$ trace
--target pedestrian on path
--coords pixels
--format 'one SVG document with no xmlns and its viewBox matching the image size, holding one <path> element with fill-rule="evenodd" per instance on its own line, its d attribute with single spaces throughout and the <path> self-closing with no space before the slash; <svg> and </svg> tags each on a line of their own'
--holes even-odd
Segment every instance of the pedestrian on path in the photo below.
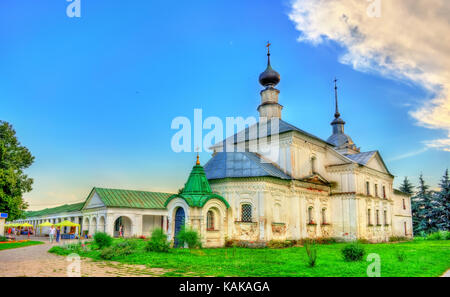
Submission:
<svg viewBox="0 0 450 297">
<path fill-rule="evenodd" d="M 60 235 L 60 233 L 61 231 L 59 226 L 56 231 L 56 242 L 59 243 Z"/>
<path fill-rule="evenodd" d="M 49 235 L 50 243 L 53 243 L 54 238 L 56 231 L 55 227 L 53 226 L 55 225 L 52 225 L 50 230 Z"/>
</svg>

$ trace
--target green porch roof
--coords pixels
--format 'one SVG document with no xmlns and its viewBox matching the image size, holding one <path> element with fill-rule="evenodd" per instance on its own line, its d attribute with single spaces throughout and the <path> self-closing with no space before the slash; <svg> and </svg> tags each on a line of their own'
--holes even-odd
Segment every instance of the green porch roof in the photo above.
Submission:
<svg viewBox="0 0 450 297">
<path fill-rule="evenodd" d="M 185 185 L 181 193 L 172 195 L 171 195 L 164 204 L 165 208 L 172 199 L 179 198 L 185 200 L 187 204 L 191 207 L 203 207 L 208 200 L 212 199 L 217 199 L 223 202 L 228 209 L 230 207 L 227 201 L 221 196 L 212 192 L 207 178 L 206 177 L 203 167 L 199 165 L 199 161 L 197 159 L 197 164 L 193 168 Z"/>
<path fill-rule="evenodd" d="M 58 213 L 63 213 L 80 211 L 84 204 L 84 202 L 79 202 L 81 203 L 72 204 L 68 204 L 52 208 L 47 208 L 42 210 L 34 211 L 29 211 L 25 212 L 25 217 L 27 218 L 32 217 L 36 217 L 45 216 Z"/>
<path fill-rule="evenodd" d="M 108 207 L 140 208 L 143 209 L 165 209 L 165 203 L 168 198 L 174 194 L 170 193 L 153 192 L 145 191 L 130 190 L 118 189 L 100 188 L 94 187 L 86 200 L 85 204 L 91 196 L 94 191 L 96 192 L 104 204 Z"/>
</svg>

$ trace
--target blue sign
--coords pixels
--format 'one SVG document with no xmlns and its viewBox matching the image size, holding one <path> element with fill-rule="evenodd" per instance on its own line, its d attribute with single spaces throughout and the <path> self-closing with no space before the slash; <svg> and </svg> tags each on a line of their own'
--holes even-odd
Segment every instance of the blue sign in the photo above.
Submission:
<svg viewBox="0 0 450 297">
<path fill-rule="evenodd" d="M 8 214 L 6 213 L 0 213 L 0 218 L 6 218 L 4 219 L 8 218 Z"/>
</svg>

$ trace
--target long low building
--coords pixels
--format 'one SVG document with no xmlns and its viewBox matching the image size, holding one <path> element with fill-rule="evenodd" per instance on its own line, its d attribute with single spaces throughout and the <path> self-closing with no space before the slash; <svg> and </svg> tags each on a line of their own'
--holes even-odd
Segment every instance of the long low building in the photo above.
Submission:
<svg viewBox="0 0 450 297">
<path fill-rule="evenodd" d="M 57 223 L 67 220 L 81 225 L 81 230 L 91 235 L 97 232 L 106 232 L 114 236 L 118 236 L 119 228 L 121 224 L 123 226 L 124 236 L 131 236 L 150 235 L 151 231 L 156 228 L 160 228 L 167 229 L 167 211 L 164 205 L 166 201 L 172 194 L 155 192 L 101 188 L 94 187 L 84 202 L 73 204 L 69 204 L 37 211 L 30 211 L 25 214 L 26 218 L 15 222 L 27 222 L 36 227 L 43 222 Z"/>
</svg>

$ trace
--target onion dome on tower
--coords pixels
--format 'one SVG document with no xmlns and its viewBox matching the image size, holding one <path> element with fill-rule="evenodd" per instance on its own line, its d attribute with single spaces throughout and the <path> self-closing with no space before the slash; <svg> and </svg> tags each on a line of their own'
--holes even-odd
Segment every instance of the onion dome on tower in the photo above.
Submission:
<svg viewBox="0 0 450 297">
<path fill-rule="evenodd" d="M 271 67 L 270 60 L 270 50 L 269 48 L 271 44 L 268 42 L 266 46 L 267 48 L 267 56 L 268 58 L 267 67 L 264 72 L 260 73 L 259 80 L 260 84 L 265 87 L 260 93 L 261 97 L 261 103 L 258 107 L 258 111 L 260 115 L 260 119 L 264 119 L 269 120 L 273 118 L 281 119 L 281 111 L 283 107 L 278 103 L 278 96 L 280 91 L 274 87 L 280 82 L 280 74 Z"/>
<path fill-rule="evenodd" d="M 268 58 L 267 67 L 264 72 L 261 73 L 259 77 L 259 81 L 261 85 L 267 88 L 271 87 L 275 87 L 280 81 L 280 74 L 271 67 L 270 58 L 270 43 L 268 43 L 267 46 L 268 50 L 267 55 Z"/>
</svg>

